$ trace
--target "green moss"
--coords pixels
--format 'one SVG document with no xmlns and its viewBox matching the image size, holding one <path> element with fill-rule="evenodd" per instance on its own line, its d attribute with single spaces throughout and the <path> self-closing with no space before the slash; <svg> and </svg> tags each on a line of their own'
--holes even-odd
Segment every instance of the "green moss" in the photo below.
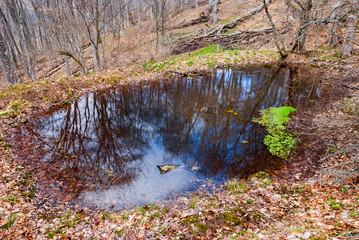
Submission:
<svg viewBox="0 0 359 240">
<path fill-rule="evenodd" d="M 226 184 L 226 186 L 229 190 L 234 191 L 238 188 L 239 184 L 236 180 L 233 180 L 229 182 Z"/>
<path fill-rule="evenodd" d="M 181 223 L 185 225 L 190 224 L 194 224 L 195 227 L 202 233 L 206 233 L 209 228 L 207 225 L 201 222 L 200 223 L 199 216 L 195 215 L 197 216 L 192 216 L 184 218 L 186 219 L 181 220 Z"/>
<path fill-rule="evenodd" d="M 227 23 L 231 21 L 232 20 L 238 16 L 236 16 L 232 15 L 228 17 L 221 22 L 226 23 Z"/>
<path fill-rule="evenodd" d="M 188 66 L 193 66 L 194 64 L 194 62 L 192 61 L 190 61 L 188 62 L 187 63 Z"/>
<path fill-rule="evenodd" d="M 337 60 L 341 59 L 339 58 L 334 54 L 335 55 L 331 57 L 329 56 L 322 56 L 322 59 L 327 60 Z"/>
<path fill-rule="evenodd" d="M 202 223 L 197 223 L 199 224 L 195 224 L 195 228 L 196 226 L 198 230 L 202 233 L 206 233 L 209 228 L 208 226 Z"/>
<path fill-rule="evenodd" d="M 261 214 L 257 214 L 257 213 L 253 215 L 252 218 L 253 220 L 257 222 L 261 220 L 263 217 Z"/>
<path fill-rule="evenodd" d="M 1 226 L 1 229 L 6 230 L 12 227 L 17 219 L 18 219 L 18 216 L 15 214 L 11 213 L 8 217 L 7 222 Z"/>
<path fill-rule="evenodd" d="M 268 173 L 260 171 L 260 172 L 255 173 L 248 177 L 248 181 L 250 181 L 254 178 L 261 179 L 270 179 L 270 177 Z"/>
<path fill-rule="evenodd" d="M 2 111 L 0 112 L 0 116 L 7 115 L 9 115 L 11 112 L 7 110 L 8 111 Z"/>
<path fill-rule="evenodd" d="M 10 103 L 10 107 L 16 110 L 18 110 L 20 105 L 21 105 L 21 103 L 16 101 Z"/>
<path fill-rule="evenodd" d="M 32 174 L 30 172 L 26 172 L 26 173 L 23 177 L 23 179 L 27 179 L 32 178 Z"/>
<path fill-rule="evenodd" d="M 338 210 L 342 207 L 344 206 L 344 205 L 337 201 L 332 200 L 331 196 L 330 198 L 329 196 L 328 199 L 333 210 Z"/>
<path fill-rule="evenodd" d="M 121 219 L 123 220 L 127 220 L 129 218 L 127 214 L 125 213 L 127 212 L 123 212 L 120 216 Z"/>
<path fill-rule="evenodd" d="M 215 44 L 208 46 L 197 51 L 190 54 L 191 57 L 197 56 L 201 56 L 215 53 L 223 52 L 224 50 L 217 45 Z"/>
<path fill-rule="evenodd" d="M 122 236 L 124 233 L 124 229 L 120 229 L 122 230 L 115 230 L 114 233 L 118 236 Z"/>
<path fill-rule="evenodd" d="M 48 238 L 53 239 L 56 234 L 60 234 L 64 232 L 63 231 L 61 227 L 59 227 L 54 230 L 49 230 L 45 232 L 47 233 L 45 233 L 47 237 Z"/>
<path fill-rule="evenodd" d="M 240 186 L 245 192 L 246 190 L 247 192 L 248 188 L 245 183 L 241 183 Z"/>
<path fill-rule="evenodd" d="M 224 220 L 227 223 L 234 226 L 240 225 L 242 222 L 240 218 L 234 213 L 230 212 L 225 212 L 221 214 L 220 213 L 220 218 Z"/>
<path fill-rule="evenodd" d="M 258 184 L 259 187 L 263 187 L 263 188 L 267 187 L 267 186 L 272 184 L 272 180 L 268 179 L 263 179 L 265 180 L 262 180 L 260 184 Z"/>
<path fill-rule="evenodd" d="M 147 205 L 143 207 L 139 207 L 135 210 L 141 213 L 143 215 L 147 214 L 146 213 L 149 209 L 149 208 Z"/>
<path fill-rule="evenodd" d="M 14 203 L 18 201 L 17 199 L 19 198 L 15 196 L 8 196 L 10 197 L 6 197 L 3 201 L 5 202 L 9 202 Z"/>
<path fill-rule="evenodd" d="M 197 203 L 199 199 L 197 197 L 193 198 L 190 202 L 189 207 L 194 209 L 196 207 L 196 203 Z"/>
<path fill-rule="evenodd" d="M 52 215 L 43 214 L 39 216 L 38 219 L 41 220 L 41 219 L 44 220 L 53 220 L 57 218 L 56 216 Z"/>
<path fill-rule="evenodd" d="M 155 217 L 160 218 L 161 216 L 162 215 L 158 212 L 156 212 L 152 215 L 153 219 Z"/>
<path fill-rule="evenodd" d="M 187 217 L 182 220 L 181 221 L 182 224 L 194 223 L 198 223 L 199 221 L 199 216 L 196 215 L 194 216 Z"/>
<path fill-rule="evenodd" d="M 237 207 L 233 208 L 231 210 L 232 213 L 240 214 L 244 214 L 245 212 L 241 209 L 243 208 Z"/>
<path fill-rule="evenodd" d="M 110 216 L 110 212 L 107 211 L 105 212 L 104 213 L 101 218 L 103 219 L 101 220 L 105 220 L 109 218 Z"/>
<path fill-rule="evenodd" d="M 36 190 L 37 189 L 33 188 L 29 190 L 28 197 L 31 197 L 29 198 L 34 197 Z"/>
</svg>

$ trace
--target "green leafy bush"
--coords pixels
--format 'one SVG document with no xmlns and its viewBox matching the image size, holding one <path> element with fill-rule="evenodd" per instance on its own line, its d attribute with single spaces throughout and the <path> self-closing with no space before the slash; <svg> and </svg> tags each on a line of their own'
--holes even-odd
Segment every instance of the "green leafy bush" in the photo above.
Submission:
<svg viewBox="0 0 359 240">
<path fill-rule="evenodd" d="M 258 123 L 267 128 L 268 134 L 265 136 L 264 143 L 272 154 L 282 158 L 286 160 L 290 159 L 290 155 L 292 154 L 292 150 L 295 149 L 296 143 L 296 138 L 290 133 L 286 130 L 286 126 L 284 124 L 290 122 L 289 114 L 296 111 L 296 109 L 292 107 L 284 106 L 279 108 L 272 107 L 268 109 L 261 110 L 260 113 L 261 117 L 253 119 L 253 123 L 254 122 Z"/>
</svg>

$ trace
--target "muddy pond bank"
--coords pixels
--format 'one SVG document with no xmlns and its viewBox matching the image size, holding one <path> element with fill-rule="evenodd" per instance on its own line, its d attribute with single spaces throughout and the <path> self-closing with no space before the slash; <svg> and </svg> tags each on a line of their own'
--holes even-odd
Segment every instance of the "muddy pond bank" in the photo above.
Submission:
<svg viewBox="0 0 359 240">
<path fill-rule="evenodd" d="M 120 86 L 114 89 L 103 90 L 85 95 L 68 106 L 33 117 L 14 134 L 12 139 L 17 154 L 26 164 L 39 184 L 38 196 L 47 196 L 55 203 L 64 202 L 106 209 L 114 209 L 152 203 L 176 195 L 197 189 L 199 185 L 205 181 L 212 181 L 219 184 L 234 177 L 239 178 L 263 170 L 280 169 L 285 163 L 269 154 L 262 142 L 266 131 L 251 120 L 257 116 L 260 109 L 276 106 L 293 106 L 300 110 L 309 109 L 322 93 L 313 80 L 299 79 L 296 71 L 289 68 L 271 68 L 256 67 L 246 68 L 217 69 L 205 74 L 154 81 L 142 81 L 136 84 Z M 156 166 L 161 164 L 180 166 L 169 173 L 161 174 Z"/>
</svg>

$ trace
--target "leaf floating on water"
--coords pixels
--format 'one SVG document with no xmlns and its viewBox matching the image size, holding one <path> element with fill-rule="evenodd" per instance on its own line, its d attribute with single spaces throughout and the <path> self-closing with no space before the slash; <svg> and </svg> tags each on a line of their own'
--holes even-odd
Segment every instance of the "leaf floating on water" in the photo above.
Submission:
<svg viewBox="0 0 359 240">
<path fill-rule="evenodd" d="M 157 165 L 158 170 L 159 169 L 161 174 L 164 174 L 175 169 L 179 167 L 181 165 Z"/>
<path fill-rule="evenodd" d="M 201 167 L 196 166 L 192 166 L 191 170 L 193 171 L 196 170 L 197 170 Z"/>
<path fill-rule="evenodd" d="M 238 113 L 232 110 L 228 110 L 225 112 L 229 113 L 233 113 L 234 115 L 238 115 Z"/>
<path fill-rule="evenodd" d="M 244 140 L 240 142 L 244 143 L 250 143 L 248 141 Z"/>
<path fill-rule="evenodd" d="M 217 113 L 216 108 L 214 107 L 202 107 L 200 111 L 206 114 L 212 114 Z"/>
</svg>

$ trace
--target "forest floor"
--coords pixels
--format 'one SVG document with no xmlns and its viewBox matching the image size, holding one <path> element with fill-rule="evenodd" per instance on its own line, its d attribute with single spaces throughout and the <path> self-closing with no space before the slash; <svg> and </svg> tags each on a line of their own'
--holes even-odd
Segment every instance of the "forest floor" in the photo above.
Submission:
<svg viewBox="0 0 359 240">
<path fill-rule="evenodd" d="M 358 181 L 359 105 L 359 96 L 357 74 L 359 67 L 355 58 L 344 61 L 338 59 L 308 58 L 296 55 L 289 56 L 285 63 L 295 64 L 302 72 L 319 78 L 321 84 L 342 91 L 324 104 L 317 103 L 318 114 L 310 117 L 298 116 L 290 127 L 308 136 L 305 145 L 293 160 L 285 166 L 287 173 L 295 172 L 291 178 L 287 178 L 280 174 L 259 172 L 246 179 L 234 179 L 220 187 L 214 187 L 211 193 L 200 189 L 188 197 L 180 197 L 173 201 L 117 212 L 92 211 L 80 208 L 72 210 L 63 205 L 51 206 L 36 193 L 36 183 L 24 165 L 16 160 L 16 154 L 8 142 L 8 133 L 35 114 L 56 106 L 69 103 L 85 93 L 122 84 L 132 84 L 137 81 L 146 80 L 154 80 L 165 77 L 199 73 L 211 68 L 227 66 L 271 65 L 280 63 L 278 54 L 271 51 L 224 51 L 215 46 L 210 46 L 202 50 L 173 57 L 160 62 L 150 62 L 123 67 L 119 69 L 92 73 L 84 77 L 43 79 L 37 82 L 27 82 L 2 88 L 0 92 L 0 136 L 1 152 L 0 169 L 1 174 L 0 185 L 0 239 L 44 239 L 48 238 L 67 239 L 256 239 L 359 239 L 359 185 Z M 308 168 L 315 169 L 309 174 L 302 174 L 302 170 L 295 158 L 308 160 Z M 318 161 L 312 162 L 311 158 L 318 155 L 317 150 L 325 148 L 325 153 L 320 155 Z"/>
</svg>

